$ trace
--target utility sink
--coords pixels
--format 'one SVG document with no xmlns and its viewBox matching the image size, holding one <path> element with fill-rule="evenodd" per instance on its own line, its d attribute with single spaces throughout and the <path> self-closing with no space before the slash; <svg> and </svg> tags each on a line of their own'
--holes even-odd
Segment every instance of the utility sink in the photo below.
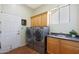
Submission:
<svg viewBox="0 0 79 59">
<path fill-rule="evenodd" d="M 68 34 L 57 33 L 53 33 L 48 35 L 50 37 L 51 37 L 63 39 L 72 40 L 79 41 L 79 36 L 75 37 L 72 37 Z"/>
<path fill-rule="evenodd" d="M 61 37 L 66 37 L 66 35 L 54 35 L 52 36 Z"/>
<path fill-rule="evenodd" d="M 69 36 L 62 34 L 53 34 L 49 36 L 55 37 L 62 38 L 69 38 Z"/>
</svg>

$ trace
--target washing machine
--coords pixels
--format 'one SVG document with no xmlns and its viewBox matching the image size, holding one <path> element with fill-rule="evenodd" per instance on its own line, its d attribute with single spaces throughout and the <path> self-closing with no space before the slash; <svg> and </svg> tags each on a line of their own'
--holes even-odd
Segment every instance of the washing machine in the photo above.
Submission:
<svg viewBox="0 0 79 59">
<path fill-rule="evenodd" d="M 45 43 L 45 38 L 48 34 L 49 32 L 49 28 L 47 27 L 38 27 L 34 28 L 34 49 L 38 52 L 44 54 L 45 52 L 45 45 L 46 41 Z"/>
<path fill-rule="evenodd" d="M 33 32 L 34 34 L 33 29 L 32 27 L 27 27 L 26 32 L 26 42 L 28 47 L 33 48 L 34 48 L 34 37 L 33 34 L 34 36 Z"/>
</svg>

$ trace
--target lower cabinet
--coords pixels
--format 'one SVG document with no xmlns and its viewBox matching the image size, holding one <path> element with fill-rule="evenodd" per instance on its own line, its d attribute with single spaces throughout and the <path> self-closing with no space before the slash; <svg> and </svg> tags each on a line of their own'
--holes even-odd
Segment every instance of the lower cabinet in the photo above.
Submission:
<svg viewBox="0 0 79 59">
<path fill-rule="evenodd" d="M 61 48 L 60 47 L 61 54 L 78 54 L 79 52 L 79 42 L 77 41 L 64 40 L 60 40 L 61 42 L 61 46 L 60 44 Z"/>
<path fill-rule="evenodd" d="M 62 39 L 53 38 L 49 37 L 47 37 L 47 50 L 48 54 L 79 54 L 79 42 L 75 41 L 66 40 Z"/>
<path fill-rule="evenodd" d="M 68 45 L 61 45 L 61 54 L 78 54 L 79 52 L 79 48 Z"/>
<path fill-rule="evenodd" d="M 52 38 L 48 37 L 47 42 L 47 52 L 51 54 L 53 54 L 51 53 L 58 54 L 59 52 L 59 50 L 60 46 L 59 48 L 60 42 L 59 44 L 59 39 Z"/>
</svg>

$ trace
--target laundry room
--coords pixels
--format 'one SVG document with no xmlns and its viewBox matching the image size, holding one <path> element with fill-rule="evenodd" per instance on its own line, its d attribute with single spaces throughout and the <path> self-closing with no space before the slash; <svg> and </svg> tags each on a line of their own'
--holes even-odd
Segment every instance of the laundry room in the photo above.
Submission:
<svg viewBox="0 0 79 59">
<path fill-rule="evenodd" d="M 78 25 L 79 21 L 79 4 L 0 4 L 0 54 L 79 54 L 79 23 Z"/>
</svg>

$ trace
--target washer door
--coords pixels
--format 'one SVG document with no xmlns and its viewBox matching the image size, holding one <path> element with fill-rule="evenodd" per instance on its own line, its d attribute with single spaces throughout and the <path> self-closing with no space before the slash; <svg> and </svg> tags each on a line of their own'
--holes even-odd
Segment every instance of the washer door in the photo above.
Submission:
<svg viewBox="0 0 79 59">
<path fill-rule="evenodd" d="M 31 28 L 27 28 L 26 32 L 27 40 L 28 41 L 32 40 L 33 38 L 33 33 Z"/>
<path fill-rule="evenodd" d="M 35 31 L 35 40 L 38 41 L 42 41 L 43 40 L 42 36 L 43 37 L 42 31 L 38 29 Z"/>
</svg>

